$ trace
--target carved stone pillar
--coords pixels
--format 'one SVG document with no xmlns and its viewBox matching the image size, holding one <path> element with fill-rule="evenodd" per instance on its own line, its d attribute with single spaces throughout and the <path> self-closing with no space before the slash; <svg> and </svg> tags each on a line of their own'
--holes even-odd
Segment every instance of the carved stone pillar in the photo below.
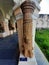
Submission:
<svg viewBox="0 0 49 65">
<path fill-rule="evenodd" d="M 19 7 L 14 10 L 14 14 L 16 18 L 17 27 L 18 35 L 19 47 L 20 53 L 22 53 L 22 49 L 23 39 L 23 17 L 22 12 L 20 7 Z"/>
<path fill-rule="evenodd" d="M 34 2 L 26 1 L 22 3 L 21 7 L 23 14 L 23 39 L 24 41 L 22 45 L 23 49 L 22 50 L 22 54 L 26 57 L 30 57 L 30 59 L 33 55 L 32 50 L 33 50 L 32 39 L 32 25 L 33 27 L 32 22 L 33 22 L 32 15 L 34 11 L 35 7 L 36 7 Z"/>
</svg>

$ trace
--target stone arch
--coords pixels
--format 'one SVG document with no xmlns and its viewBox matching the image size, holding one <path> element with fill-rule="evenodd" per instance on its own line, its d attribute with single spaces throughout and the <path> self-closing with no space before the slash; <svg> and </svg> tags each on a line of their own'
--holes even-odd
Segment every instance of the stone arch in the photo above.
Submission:
<svg viewBox="0 0 49 65">
<path fill-rule="evenodd" d="M 3 17 L 5 18 L 5 14 L 3 9 L 1 8 L 0 7 L 0 11 Z"/>
</svg>

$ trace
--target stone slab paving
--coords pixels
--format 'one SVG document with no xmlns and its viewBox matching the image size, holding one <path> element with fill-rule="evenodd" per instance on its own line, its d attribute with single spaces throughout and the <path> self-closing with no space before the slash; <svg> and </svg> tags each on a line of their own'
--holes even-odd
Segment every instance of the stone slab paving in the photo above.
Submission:
<svg viewBox="0 0 49 65">
<path fill-rule="evenodd" d="M 18 54 L 19 55 L 18 49 L 19 51 L 18 42 L 18 35 L 19 34 L 15 33 L 14 34 L 4 38 L 0 38 L 0 65 L 19 65 L 17 63 L 19 58 Z"/>
<path fill-rule="evenodd" d="M 49 63 L 44 55 L 36 43 L 35 44 L 35 48 L 34 48 L 36 60 L 38 65 L 49 65 Z"/>
<path fill-rule="evenodd" d="M 17 43 L 18 43 L 18 37 L 17 37 L 17 34 L 15 34 L 9 37 L 6 37 L 6 38 L 0 38 L 0 65 L 7 65 L 7 64 L 9 65 L 12 65 L 13 64 L 13 65 L 15 65 L 15 59 L 14 58 L 15 58 L 15 52 L 16 50 L 15 50 L 17 48 L 16 46 L 17 46 Z M 25 62 L 23 61 L 23 63 L 21 61 L 19 65 L 49 65 L 48 61 L 46 59 L 42 52 L 41 51 L 37 44 L 35 43 L 35 48 L 34 48 L 35 56 L 34 57 L 30 59 L 28 58 L 28 61 L 27 62 L 25 61 Z M 16 53 L 17 55 L 19 55 Z M 9 62 L 10 64 L 8 64 Z M 10 61 L 9 61 L 10 58 Z M 4 53 L 4 54 L 3 53 Z M 13 60 L 14 60 L 14 61 Z M 3 63 L 2 63 L 3 62 Z M 13 63 L 12 62 L 13 62 Z M 12 64 L 11 63 L 12 63 Z M 16 64 L 17 65 L 17 64 Z"/>
</svg>

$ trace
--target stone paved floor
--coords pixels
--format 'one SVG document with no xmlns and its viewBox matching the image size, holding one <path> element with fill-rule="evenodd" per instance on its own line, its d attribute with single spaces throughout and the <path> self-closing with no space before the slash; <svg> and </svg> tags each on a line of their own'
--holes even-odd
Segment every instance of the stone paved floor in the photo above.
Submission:
<svg viewBox="0 0 49 65">
<path fill-rule="evenodd" d="M 18 56 L 18 52 L 19 54 L 18 49 L 18 36 L 15 32 L 14 34 L 4 38 L 0 38 L 0 65 L 17 65 L 17 61 L 19 57 Z"/>
<path fill-rule="evenodd" d="M 17 54 L 18 55 L 18 52 L 16 52 L 17 44 L 18 43 L 18 38 L 16 34 L 14 34 L 15 35 L 9 36 L 9 37 L 3 38 L 2 39 L 0 38 L 0 65 L 15 65 L 15 54 Z M 48 61 L 46 60 L 45 56 L 43 54 L 35 42 L 35 48 L 34 49 L 35 50 L 35 57 L 38 65 L 49 65 Z M 33 62 L 31 61 L 29 62 L 29 64 L 26 65 L 33 65 L 33 64 L 32 64 Z M 24 64 L 24 63 L 20 64 L 20 65 Z M 18 51 L 18 48 L 17 51 Z M 16 52 L 16 53 L 15 53 Z M 17 58 L 18 59 L 18 58 Z M 34 61 L 34 60 L 33 60 Z M 26 63 L 25 63 L 26 64 Z M 17 64 L 16 65 L 17 65 Z M 35 65 L 35 64 L 34 65 Z"/>
</svg>

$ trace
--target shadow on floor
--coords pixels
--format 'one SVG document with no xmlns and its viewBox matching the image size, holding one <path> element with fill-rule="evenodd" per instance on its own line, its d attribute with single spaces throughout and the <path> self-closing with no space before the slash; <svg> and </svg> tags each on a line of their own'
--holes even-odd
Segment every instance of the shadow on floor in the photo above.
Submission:
<svg viewBox="0 0 49 65">
<path fill-rule="evenodd" d="M 19 52 L 18 39 L 18 35 L 19 34 L 15 33 L 12 35 L 4 38 L 0 38 L 0 65 L 16 65 L 14 64 L 18 65 L 17 62 L 18 64 L 19 56 Z"/>
</svg>

